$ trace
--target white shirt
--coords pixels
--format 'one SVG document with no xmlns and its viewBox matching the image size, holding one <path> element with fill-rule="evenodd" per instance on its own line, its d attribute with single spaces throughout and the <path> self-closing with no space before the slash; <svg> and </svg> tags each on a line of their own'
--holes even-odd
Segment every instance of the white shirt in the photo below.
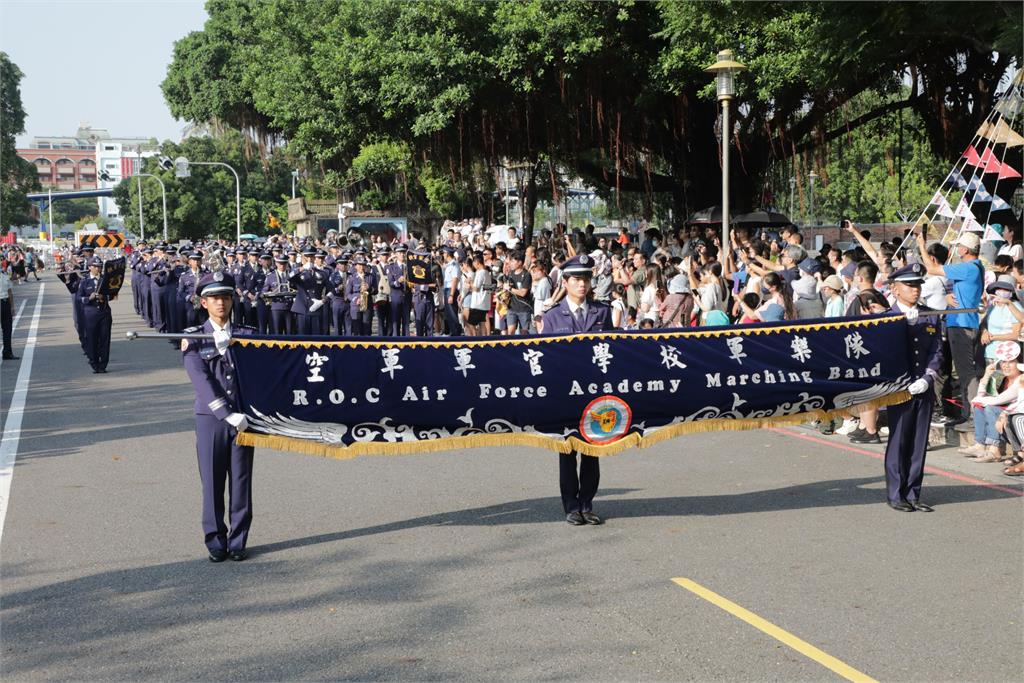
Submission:
<svg viewBox="0 0 1024 683">
<path fill-rule="evenodd" d="M 930 308 L 937 310 L 944 310 L 948 307 L 946 298 L 949 288 L 946 278 L 940 276 L 930 275 L 926 277 L 921 290 L 920 301 Z"/>
<path fill-rule="evenodd" d="M 485 286 L 489 286 L 492 282 L 491 272 L 485 267 L 475 271 L 473 278 L 473 284 L 474 290 L 470 296 L 469 308 L 476 310 L 489 310 L 491 301 L 491 291 L 481 289 Z"/>
<path fill-rule="evenodd" d="M 574 304 L 571 300 L 567 299 L 567 303 L 571 313 L 574 318 L 582 317 L 585 320 L 588 310 L 586 302 L 578 304 Z M 577 311 L 582 311 L 578 315 Z"/>
</svg>

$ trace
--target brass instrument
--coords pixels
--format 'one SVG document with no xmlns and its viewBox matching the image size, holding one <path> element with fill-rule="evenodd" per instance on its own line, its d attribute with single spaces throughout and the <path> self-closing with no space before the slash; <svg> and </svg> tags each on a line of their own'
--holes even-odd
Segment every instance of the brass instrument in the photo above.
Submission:
<svg viewBox="0 0 1024 683">
<path fill-rule="evenodd" d="M 364 312 L 368 309 L 369 303 L 369 289 L 365 278 L 362 278 L 359 295 L 358 309 L 360 312 Z"/>
</svg>

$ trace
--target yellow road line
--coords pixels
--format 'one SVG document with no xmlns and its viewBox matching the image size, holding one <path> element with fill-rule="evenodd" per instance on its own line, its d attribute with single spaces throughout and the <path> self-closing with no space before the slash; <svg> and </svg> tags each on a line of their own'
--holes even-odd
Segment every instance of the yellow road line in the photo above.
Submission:
<svg viewBox="0 0 1024 683">
<path fill-rule="evenodd" d="M 861 683 L 878 683 L 875 679 L 853 668 L 841 661 L 718 594 L 687 578 L 673 578 L 673 582 L 731 614 L 850 681 Z"/>
</svg>

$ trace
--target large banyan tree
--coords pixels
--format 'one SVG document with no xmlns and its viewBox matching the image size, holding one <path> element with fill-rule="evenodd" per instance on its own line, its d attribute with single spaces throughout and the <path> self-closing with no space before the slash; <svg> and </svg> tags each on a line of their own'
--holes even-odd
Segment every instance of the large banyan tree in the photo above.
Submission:
<svg viewBox="0 0 1024 683">
<path fill-rule="evenodd" d="M 178 41 L 163 89 L 173 114 L 186 120 L 230 126 L 245 131 L 263 153 L 282 143 L 332 177 L 343 178 L 363 145 L 387 139 L 412 149 L 415 164 L 458 183 L 482 188 L 478 178 L 505 164 L 519 167 L 523 197 L 532 209 L 541 188 L 558 196 L 565 175 L 581 178 L 604 193 L 639 192 L 649 213 L 656 195 L 670 197 L 677 217 L 715 202 L 720 192 L 719 115 L 710 76 L 703 71 L 720 49 L 731 48 L 750 69 L 740 76 L 733 131 L 735 202 L 741 210 L 758 204 L 769 166 L 796 157 L 812 167 L 834 137 L 892 112 L 909 107 L 921 117 L 933 149 L 946 159 L 958 156 L 991 107 L 996 85 L 1020 58 L 1022 23 L 1018 3 L 850 2 L 590 2 L 582 0 L 448 0 L 409 2 L 398 0 L 210 0 L 205 28 Z M 845 118 L 842 111 L 854 97 L 869 91 L 882 94 L 876 109 Z"/>
</svg>

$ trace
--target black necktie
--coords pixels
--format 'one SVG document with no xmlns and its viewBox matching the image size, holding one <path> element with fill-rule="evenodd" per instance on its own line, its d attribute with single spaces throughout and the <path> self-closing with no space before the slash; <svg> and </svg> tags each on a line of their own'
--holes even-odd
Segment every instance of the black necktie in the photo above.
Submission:
<svg viewBox="0 0 1024 683">
<path fill-rule="evenodd" d="M 581 306 L 576 309 L 575 316 L 576 321 L 579 331 L 583 331 L 584 325 L 584 310 Z"/>
</svg>

